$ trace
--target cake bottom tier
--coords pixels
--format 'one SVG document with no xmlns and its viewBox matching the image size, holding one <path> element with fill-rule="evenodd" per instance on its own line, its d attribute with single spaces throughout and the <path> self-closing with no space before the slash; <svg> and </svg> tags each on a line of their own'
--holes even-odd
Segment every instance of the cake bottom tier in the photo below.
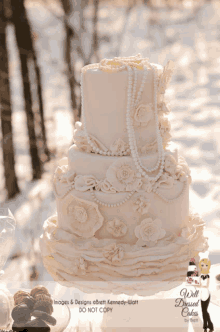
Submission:
<svg viewBox="0 0 220 332">
<path fill-rule="evenodd" d="M 83 239 L 62 229 L 58 225 L 57 215 L 51 217 L 46 220 L 44 224 L 44 232 L 41 236 L 40 241 L 40 246 L 44 265 L 50 275 L 59 283 L 67 287 L 75 287 L 87 293 L 108 293 L 147 296 L 175 287 L 185 281 L 188 263 L 191 257 L 196 255 L 200 252 L 205 252 L 208 248 L 208 242 L 203 233 L 205 223 L 199 216 L 191 214 L 189 216 L 190 231 L 187 236 L 176 235 L 175 233 L 167 232 L 165 237 L 154 247 L 146 247 L 122 243 L 116 244 L 114 239 L 98 239 L 94 237 L 87 239 Z"/>
</svg>

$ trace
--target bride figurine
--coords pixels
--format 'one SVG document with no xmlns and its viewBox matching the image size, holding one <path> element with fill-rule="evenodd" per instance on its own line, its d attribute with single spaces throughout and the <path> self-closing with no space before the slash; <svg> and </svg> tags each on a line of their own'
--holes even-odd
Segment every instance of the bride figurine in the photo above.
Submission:
<svg viewBox="0 0 220 332">
<path fill-rule="evenodd" d="M 201 271 L 200 280 L 200 285 L 195 286 L 197 287 L 201 287 L 200 292 L 201 306 L 203 318 L 203 326 L 204 332 L 207 332 L 207 328 L 209 328 L 209 332 L 210 332 L 214 331 L 214 327 L 209 314 L 208 309 L 209 304 L 210 300 L 209 284 L 210 282 L 209 269 L 210 271 L 211 261 L 207 258 L 202 258 L 199 263 L 199 267 Z"/>
</svg>

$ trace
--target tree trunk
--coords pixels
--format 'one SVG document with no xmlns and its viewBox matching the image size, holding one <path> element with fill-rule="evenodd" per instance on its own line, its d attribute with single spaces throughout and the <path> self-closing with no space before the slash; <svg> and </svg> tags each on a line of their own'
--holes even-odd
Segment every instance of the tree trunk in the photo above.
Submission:
<svg viewBox="0 0 220 332">
<path fill-rule="evenodd" d="M 3 158 L 4 166 L 5 184 L 7 191 L 8 195 L 8 199 L 12 198 L 20 192 L 15 171 L 15 159 L 13 142 L 12 129 L 12 120 L 11 99 L 9 82 L 8 57 L 7 49 L 6 44 L 6 23 L 4 15 L 3 7 L 3 3 L 0 2 L 0 58 L 0 102 L 1 116 L 2 140 Z"/>
<path fill-rule="evenodd" d="M 42 165 L 41 161 L 39 157 L 36 137 L 34 121 L 33 106 L 32 100 L 30 80 L 29 76 L 28 63 L 32 55 L 32 42 L 30 28 L 28 22 L 24 5 L 24 0 L 11 0 L 11 2 L 13 13 L 13 22 L 15 26 L 15 34 L 17 42 L 21 65 L 22 80 L 23 86 L 23 90 L 25 101 L 25 109 L 27 120 L 29 140 L 29 147 L 31 158 L 32 167 L 33 173 L 33 179 L 40 179 L 42 174 Z"/>
<path fill-rule="evenodd" d="M 93 51 L 96 58 L 96 62 L 99 62 L 98 51 L 98 33 L 97 28 L 98 18 L 98 14 L 99 0 L 93 0 L 94 9 L 93 22 Z"/>
<path fill-rule="evenodd" d="M 64 26 L 66 35 L 66 38 L 64 44 L 64 51 L 65 53 L 64 58 L 66 63 L 67 69 L 67 75 L 70 89 L 71 103 L 72 108 L 74 117 L 74 122 L 80 119 L 81 114 L 77 111 L 77 107 L 75 91 L 75 86 L 74 67 L 72 66 L 71 55 L 71 41 L 74 34 L 68 23 L 68 17 L 71 13 L 72 9 L 71 7 L 72 7 L 69 0 L 62 0 L 63 9 L 65 14 L 64 22 Z"/>
<path fill-rule="evenodd" d="M 35 49 L 33 47 L 33 60 L 36 74 L 37 88 L 37 92 L 39 104 L 39 110 L 41 121 L 41 127 L 43 143 L 43 150 L 47 158 L 47 161 L 51 160 L 50 159 L 50 152 L 47 145 L 46 131 L 45 126 L 44 110 L 43 105 L 42 90 L 41 79 L 41 75 L 39 67 L 37 61 Z"/>
</svg>

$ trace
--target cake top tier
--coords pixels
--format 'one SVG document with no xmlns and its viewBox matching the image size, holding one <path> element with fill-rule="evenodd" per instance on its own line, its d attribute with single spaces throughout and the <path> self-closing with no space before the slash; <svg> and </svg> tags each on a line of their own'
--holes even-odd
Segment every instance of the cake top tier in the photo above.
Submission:
<svg viewBox="0 0 220 332">
<path fill-rule="evenodd" d="M 143 58 L 139 55 L 126 58 L 121 57 L 111 60 L 103 59 L 99 64 L 93 64 L 83 67 L 81 75 L 81 79 L 82 123 L 76 123 L 75 140 L 76 145 L 86 146 L 85 151 L 97 153 L 105 155 L 132 155 L 134 158 L 140 154 L 146 154 L 152 150 L 158 153 L 158 163 L 162 158 L 162 150 L 170 137 L 169 132 L 170 127 L 168 119 L 163 116 L 169 111 L 162 97 L 164 93 L 172 72 L 172 65 L 170 62 L 164 69 L 161 65 L 151 64 L 147 58 Z"/>
<path fill-rule="evenodd" d="M 148 58 L 142 58 L 140 53 L 135 56 L 127 57 L 116 57 L 113 59 L 103 59 L 98 63 L 85 66 L 82 69 L 83 72 L 88 70 L 89 69 L 94 68 L 98 68 L 104 71 L 109 72 L 117 72 L 122 71 L 127 69 L 127 66 L 134 67 L 135 67 L 140 70 L 143 70 L 145 65 L 146 66 L 151 69 L 151 65 Z"/>
</svg>

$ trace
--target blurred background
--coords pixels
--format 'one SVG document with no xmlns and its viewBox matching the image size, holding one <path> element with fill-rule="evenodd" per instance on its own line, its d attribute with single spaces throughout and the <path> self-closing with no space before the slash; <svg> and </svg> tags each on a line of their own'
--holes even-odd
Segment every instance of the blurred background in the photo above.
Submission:
<svg viewBox="0 0 220 332">
<path fill-rule="evenodd" d="M 74 123 L 80 119 L 80 70 L 86 64 L 98 62 L 103 58 L 141 54 L 152 62 L 165 65 L 169 59 L 175 62 L 176 68 L 166 95 L 172 109 L 171 120 L 173 141 L 179 145 L 179 153 L 185 157 L 190 168 L 193 181 L 191 186 L 190 197 L 191 206 L 203 217 L 207 224 L 206 233 L 209 238 L 211 264 L 220 263 L 220 120 L 220 1 L 195 0 L 27 0 L 0 0 L 0 108 L 1 112 L 0 137 L 1 142 L 0 155 L 0 207 L 9 207 L 17 222 L 15 244 L 5 267 L 5 279 L 12 282 L 18 279 L 24 287 L 31 288 L 35 282 L 52 279 L 43 267 L 39 248 L 39 239 L 44 221 L 56 211 L 52 185 L 52 178 L 59 159 L 66 155 L 73 138 Z"/>
</svg>

